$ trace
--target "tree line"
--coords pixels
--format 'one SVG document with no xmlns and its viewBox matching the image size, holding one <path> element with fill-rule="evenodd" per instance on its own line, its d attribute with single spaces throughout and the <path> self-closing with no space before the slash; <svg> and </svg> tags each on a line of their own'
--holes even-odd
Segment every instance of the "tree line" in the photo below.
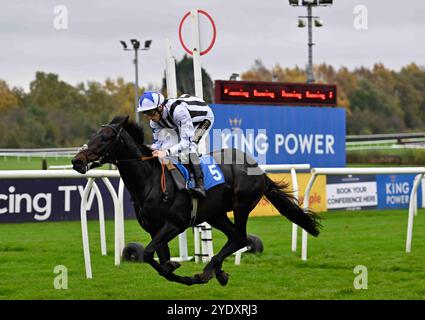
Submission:
<svg viewBox="0 0 425 320">
<path fill-rule="evenodd" d="M 351 71 L 345 67 L 336 68 L 326 64 L 314 65 L 314 72 L 317 83 L 337 84 L 337 105 L 346 109 L 347 134 L 369 134 L 425 131 L 425 68 L 414 63 L 405 66 L 398 72 L 387 68 L 382 64 L 377 63 L 370 69 L 363 67 L 357 68 Z M 253 80 L 287 82 L 307 82 L 306 70 L 298 67 L 292 68 L 282 68 L 279 64 L 267 69 L 260 60 L 256 60 L 252 68 L 241 74 L 242 80 Z"/>
<path fill-rule="evenodd" d="M 121 79 L 107 79 L 103 82 L 90 81 L 73 86 L 61 80 L 57 74 L 37 72 L 27 92 L 20 88 L 10 88 L 6 81 L 0 79 L 0 148 L 73 147 L 81 145 L 102 124 L 109 122 L 114 115 L 125 114 L 134 119 L 134 85 Z M 338 69 L 326 64 L 316 65 L 314 71 L 317 82 L 337 84 L 338 88 L 338 106 L 345 108 L 347 116 L 347 134 L 364 134 L 425 131 L 425 68 L 412 63 L 396 71 L 388 69 L 382 64 L 376 64 L 370 69 L 364 67 L 350 70 L 344 67 Z M 240 75 L 242 80 L 276 81 L 281 82 L 306 82 L 306 70 L 300 67 L 286 68 L 276 65 L 268 69 L 260 60 L 256 60 L 251 68 Z M 176 65 L 179 94 L 185 93 L 194 94 L 192 61 L 190 57 L 184 56 Z M 213 102 L 213 82 L 207 72 L 202 70 L 205 99 L 209 104 Z M 145 137 L 149 142 L 151 138 L 151 130 L 145 130 Z M 161 88 L 155 88 L 166 93 L 165 77 Z M 148 128 L 148 121 L 142 116 L 143 127 Z M 146 89 L 141 87 L 140 93 Z"/>
</svg>

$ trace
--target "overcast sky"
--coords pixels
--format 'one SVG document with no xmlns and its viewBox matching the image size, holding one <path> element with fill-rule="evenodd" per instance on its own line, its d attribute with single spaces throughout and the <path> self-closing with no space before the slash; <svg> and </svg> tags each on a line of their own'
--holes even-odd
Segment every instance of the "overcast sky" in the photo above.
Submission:
<svg viewBox="0 0 425 320">
<path fill-rule="evenodd" d="M 287 0 L 153 0 L 51 0 L 39 1 L 29 0 L 0 0 L 0 79 L 4 79 L 12 86 L 20 86 L 27 90 L 37 71 L 58 73 L 61 79 L 72 84 L 89 80 L 103 81 L 108 77 L 116 78 L 122 76 L 128 81 L 134 81 L 134 68 L 132 64 L 132 52 L 124 52 L 118 40 L 136 38 L 142 41 L 152 39 L 151 50 L 140 52 L 140 85 L 154 84 L 159 87 L 165 66 L 165 38 L 169 38 L 173 46 L 173 54 L 179 60 L 185 52 L 179 42 L 178 27 L 182 18 L 189 10 L 197 8 L 207 11 L 214 19 L 217 29 L 216 43 L 212 50 L 202 57 L 202 65 L 214 79 L 228 79 L 233 72 L 241 73 L 249 69 L 256 59 L 261 59 L 268 68 L 278 63 L 283 67 L 305 66 L 307 58 L 307 29 L 297 28 L 297 16 L 306 14 L 306 9 L 290 7 Z M 400 1 L 390 0 L 334 0 L 334 6 L 317 8 L 312 12 L 323 20 L 324 27 L 314 29 L 314 63 L 327 62 L 335 67 L 346 66 L 351 69 L 361 66 L 371 67 L 374 63 L 381 62 L 395 70 L 411 62 L 425 66 L 425 0 Z M 367 30 L 359 30 L 354 27 L 354 20 L 360 15 L 353 12 L 358 4 L 367 7 L 368 21 Z M 68 13 L 68 29 L 55 29 L 54 22 L 58 23 L 58 14 L 53 11 L 57 5 L 64 5 Z M 212 35 L 212 28 L 205 17 L 201 17 L 202 46 L 207 47 Z M 183 30 L 185 40 L 190 45 L 190 25 L 185 22 Z"/>
</svg>

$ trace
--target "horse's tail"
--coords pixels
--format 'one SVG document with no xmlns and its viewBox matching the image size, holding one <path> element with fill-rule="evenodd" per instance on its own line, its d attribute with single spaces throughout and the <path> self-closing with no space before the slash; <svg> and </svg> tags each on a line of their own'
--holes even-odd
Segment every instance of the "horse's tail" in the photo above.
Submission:
<svg viewBox="0 0 425 320">
<path fill-rule="evenodd" d="M 297 204 L 297 200 L 293 195 L 286 191 L 289 185 L 289 184 L 283 182 L 279 183 L 274 182 L 266 175 L 264 175 L 266 179 L 266 189 L 265 196 L 281 214 L 287 218 L 292 222 L 298 225 L 312 235 L 317 237 L 320 232 L 321 225 L 319 221 L 322 218 L 310 210 L 304 210 Z"/>
</svg>

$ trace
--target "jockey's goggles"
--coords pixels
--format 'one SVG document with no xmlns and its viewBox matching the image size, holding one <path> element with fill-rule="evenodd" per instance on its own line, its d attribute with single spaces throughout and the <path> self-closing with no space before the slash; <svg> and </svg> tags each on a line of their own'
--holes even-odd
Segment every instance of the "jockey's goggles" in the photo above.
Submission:
<svg viewBox="0 0 425 320">
<path fill-rule="evenodd" d="M 144 115 L 149 116 L 151 117 L 155 115 L 158 110 L 158 108 L 154 108 L 156 109 L 149 110 L 145 112 L 143 112 Z"/>
</svg>

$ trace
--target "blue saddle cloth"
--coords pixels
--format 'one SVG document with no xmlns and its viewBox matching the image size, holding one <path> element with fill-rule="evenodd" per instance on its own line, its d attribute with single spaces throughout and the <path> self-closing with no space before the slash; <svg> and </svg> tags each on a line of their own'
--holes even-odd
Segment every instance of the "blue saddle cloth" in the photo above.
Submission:
<svg viewBox="0 0 425 320">
<path fill-rule="evenodd" d="M 216 186 L 225 182 L 223 173 L 213 157 L 209 155 L 204 155 L 200 157 L 204 181 L 204 187 L 206 191 Z M 188 187 L 191 188 L 195 186 L 195 181 L 191 180 L 189 172 L 187 168 L 183 164 L 179 163 L 173 163 L 179 171 L 180 171 L 184 178 Z"/>
</svg>

